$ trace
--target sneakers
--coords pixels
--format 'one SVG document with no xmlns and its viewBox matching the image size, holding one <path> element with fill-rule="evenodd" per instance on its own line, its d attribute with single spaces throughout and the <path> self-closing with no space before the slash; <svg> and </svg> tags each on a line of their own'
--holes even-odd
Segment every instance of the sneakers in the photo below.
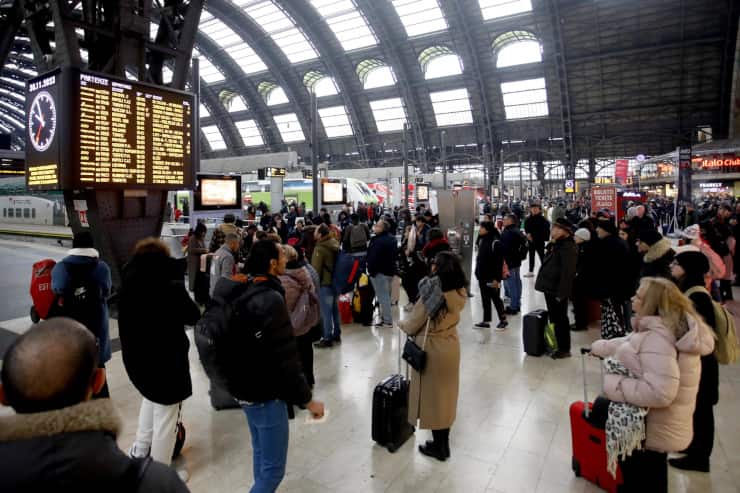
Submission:
<svg viewBox="0 0 740 493">
<path fill-rule="evenodd" d="M 673 458 L 668 460 L 669 464 L 673 467 L 678 469 L 690 471 L 694 471 L 708 473 L 710 472 L 710 466 L 708 461 L 704 461 L 696 460 L 689 456 L 678 458 Z"/>
<path fill-rule="evenodd" d="M 326 340 L 322 338 L 322 339 L 315 343 L 314 342 L 314 347 L 319 349 L 324 348 L 330 348 L 333 346 L 333 342 L 329 340 Z"/>
<path fill-rule="evenodd" d="M 508 326 L 508 322 L 504 319 L 502 320 L 500 320 L 495 329 L 497 331 L 505 331 Z"/>
<path fill-rule="evenodd" d="M 523 275 L 523 277 L 528 278 L 534 277 L 534 274 L 531 272 L 528 273 Z"/>
<path fill-rule="evenodd" d="M 488 322 L 483 321 L 474 325 L 474 328 L 479 329 L 490 328 L 490 323 Z"/>
<path fill-rule="evenodd" d="M 128 450 L 128 456 L 133 459 L 142 459 L 148 457 L 150 454 L 150 448 L 143 448 L 139 449 L 134 442 Z"/>
<path fill-rule="evenodd" d="M 553 359 L 562 359 L 569 358 L 572 356 L 570 351 L 557 351 L 553 353 L 552 352 L 551 357 Z"/>
</svg>

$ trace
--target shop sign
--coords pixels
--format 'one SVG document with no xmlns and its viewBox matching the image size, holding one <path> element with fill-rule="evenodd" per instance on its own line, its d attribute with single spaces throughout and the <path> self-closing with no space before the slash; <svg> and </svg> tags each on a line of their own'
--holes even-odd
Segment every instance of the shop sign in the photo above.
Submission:
<svg viewBox="0 0 740 493">
<path fill-rule="evenodd" d="M 693 167 L 698 170 L 707 171 L 729 172 L 734 171 L 740 171 L 740 156 L 733 153 L 731 154 L 720 154 L 696 156 L 692 159 Z"/>
<path fill-rule="evenodd" d="M 573 180 L 566 180 L 565 183 L 565 193 L 574 193 L 575 191 L 575 181 Z"/>
<path fill-rule="evenodd" d="M 592 211 L 597 211 L 601 209 L 607 209 L 613 212 L 617 210 L 617 191 L 615 187 L 592 187 L 591 193 L 592 205 Z"/>
<path fill-rule="evenodd" d="M 629 162 L 627 159 L 617 159 L 615 163 L 615 178 L 617 182 L 621 184 L 625 182 L 627 177 L 628 172 Z"/>
<path fill-rule="evenodd" d="M 728 187 L 723 184 L 724 183 L 718 182 L 708 182 L 706 183 L 699 183 L 699 187 L 702 192 L 707 193 L 719 193 L 727 191 Z"/>
</svg>

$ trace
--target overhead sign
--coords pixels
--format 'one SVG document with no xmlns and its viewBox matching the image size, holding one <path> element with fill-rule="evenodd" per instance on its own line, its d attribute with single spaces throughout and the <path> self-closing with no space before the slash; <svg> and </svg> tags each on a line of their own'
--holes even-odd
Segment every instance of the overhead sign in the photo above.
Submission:
<svg viewBox="0 0 740 493">
<path fill-rule="evenodd" d="M 626 182 L 628 172 L 629 162 L 627 159 L 617 159 L 615 162 L 615 179 L 617 183 L 622 184 Z"/>
<path fill-rule="evenodd" d="M 26 145 L 27 186 L 32 189 L 135 188 L 181 189 L 189 187 L 192 182 L 194 129 L 194 95 L 187 93 L 65 67 L 28 81 L 26 99 Z"/>
<path fill-rule="evenodd" d="M 258 179 L 275 178 L 282 178 L 286 177 L 286 168 L 270 167 L 266 167 L 268 168 L 263 168 L 258 170 Z"/>
<path fill-rule="evenodd" d="M 692 185 L 691 181 L 692 171 L 691 147 L 680 147 L 678 153 L 679 158 L 678 183 L 678 194 L 677 199 L 679 202 L 690 201 L 692 197 Z"/>
<path fill-rule="evenodd" d="M 692 159 L 692 167 L 696 170 L 704 171 L 727 172 L 736 172 L 740 171 L 740 156 L 734 153 L 730 153 L 726 154 L 716 154 L 697 156 Z"/>
<path fill-rule="evenodd" d="M 597 211 L 603 209 L 607 209 L 613 213 L 615 213 L 617 209 L 617 191 L 615 187 L 604 187 L 594 186 L 591 190 L 592 211 Z"/>
<path fill-rule="evenodd" d="M 565 183 L 565 193 L 575 193 L 575 181 L 573 180 L 566 180 Z"/>
</svg>

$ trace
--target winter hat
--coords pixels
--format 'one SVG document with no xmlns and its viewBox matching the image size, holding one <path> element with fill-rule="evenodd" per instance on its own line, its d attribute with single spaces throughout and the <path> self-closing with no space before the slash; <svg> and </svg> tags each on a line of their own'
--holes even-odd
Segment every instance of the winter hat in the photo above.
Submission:
<svg viewBox="0 0 740 493">
<path fill-rule="evenodd" d="M 606 219 L 601 219 L 597 221 L 596 228 L 600 228 L 612 235 L 616 235 L 618 233 L 617 228 L 615 224 L 612 220 Z"/>
<path fill-rule="evenodd" d="M 574 233 L 574 227 L 572 223 L 565 218 L 562 217 L 557 219 L 553 225 L 553 227 L 558 227 L 562 229 L 571 235 Z"/>
<path fill-rule="evenodd" d="M 646 229 L 639 232 L 638 237 L 639 241 L 643 242 L 650 246 L 652 246 L 658 242 L 664 237 L 654 229 Z"/>
<path fill-rule="evenodd" d="M 682 233 L 683 238 L 692 240 L 700 238 L 700 226 L 697 224 L 693 224 L 684 229 Z"/>
<path fill-rule="evenodd" d="M 94 248 L 94 243 L 93 238 L 89 231 L 82 231 L 74 234 L 73 241 L 73 248 Z"/>
<path fill-rule="evenodd" d="M 688 277 L 702 277 L 709 272 L 710 267 L 708 259 L 703 253 L 694 251 L 687 251 L 676 255 L 675 260 L 683 269 Z"/>
<path fill-rule="evenodd" d="M 591 234 L 589 230 L 585 228 L 580 228 L 576 231 L 574 236 L 583 240 L 584 241 L 590 241 L 591 237 Z"/>
<path fill-rule="evenodd" d="M 676 247 L 674 249 L 676 255 L 683 253 L 690 252 L 701 252 L 701 249 L 697 246 L 689 244 L 690 245 L 684 245 Z"/>
</svg>

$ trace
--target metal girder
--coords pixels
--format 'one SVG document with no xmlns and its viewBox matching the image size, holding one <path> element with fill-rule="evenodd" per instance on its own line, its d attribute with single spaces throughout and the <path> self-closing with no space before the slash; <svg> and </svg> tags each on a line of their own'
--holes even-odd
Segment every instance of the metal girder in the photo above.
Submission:
<svg viewBox="0 0 740 493">
<path fill-rule="evenodd" d="M 740 129 L 735 128 L 733 132 L 736 135 L 730 135 L 730 130 L 734 125 L 730 122 L 733 104 L 733 82 L 735 62 L 734 61 L 737 56 L 736 50 L 740 48 L 739 24 L 740 12 L 740 3 L 736 1 L 730 1 L 726 18 L 726 30 L 723 48 L 720 96 L 720 122 L 718 134 L 729 138 L 733 138 L 740 134 Z M 740 88 L 736 88 L 735 91 L 740 91 Z"/>
<path fill-rule="evenodd" d="M 215 124 L 220 129 L 226 145 L 229 151 L 243 147 L 241 144 L 242 140 L 231 116 L 220 102 L 217 95 L 201 79 L 201 97 L 208 105 Z M 197 126 L 200 130 L 200 125 Z"/>
<path fill-rule="evenodd" d="M 8 9 L 4 9 L 5 15 L 0 22 L 0 62 L 3 66 L 14 43 L 15 37 L 21 25 L 23 18 L 23 11 L 21 5 L 20 0 L 13 0 L 12 6 Z"/>
<path fill-rule="evenodd" d="M 283 89 L 295 108 L 297 117 L 305 136 L 310 135 L 310 94 L 285 54 L 277 45 L 254 20 L 228 0 L 210 0 L 208 4 L 208 10 L 241 37 L 260 57 Z M 318 120 L 317 125 L 318 139 L 325 139 L 326 135 L 322 124 Z"/>
<path fill-rule="evenodd" d="M 201 33 L 197 33 L 197 45 L 204 55 L 209 57 L 224 73 L 227 78 L 245 98 L 247 103 L 263 133 L 265 144 L 271 150 L 276 150 L 276 147 L 283 143 L 282 138 L 279 133 L 273 117 L 264 100 L 252 83 L 230 57 L 217 55 L 221 48 L 209 38 Z M 231 122 L 230 126 L 235 130 L 235 125 L 231 116 L 227 112 L 227 119 Z M 216 105 L 223 109 L 223 104 L 218 100 Z M 204 82 L 202 88 L 209 87 Z"/>
<path fill-rule="evenodd" d="M 570 65 L 580 63 L 605 59 L 632 56 L 637 56 L 648 53 L 678 48 L 685 48 L 685 47 L 719 43 L 725 40 L 721 37 L 707 37 L 705 38 L 688 39 L 681 41 L 657 44 L 636 48 L 615 50 L 592 54 L 568 57 L 567 63 Z"/>
<path fill-rule="evenodd" d="M 367 136 L 371 133 L 377 133 L 377 128 L 371 117 L 369 103 L 350 60 L 345 54 L 336 37 L 326 28 L 326 24 L 314 7 L 308 4 L 306 0 L 281 0 L 277 2 L 297 23 L 312 42 L 319 53 L 322 61 L 339 87 L 340 93 L 354 130 L 354 135 L 358 151 L 361 159 L 367 160 Z"/>
<path fill-rule="evenodd" d="M 389 1 L 365 0 L 356 0 L 357 7 L 369 21 L 375 31 L 387 61 L 392 68 L 397 78 L 401 95 L 406 107 L 407 117 L 409 121 L 414 142 L 412 147 L 426 149 L 425 131 L 436 126 L 434 122 L 426 122 L 420 115 L 418 110 L 421 106 L 423 96 L 420 93 L 420 86 L 416 86 L 417 81 L 423 81 L 423 75 L 420 70 L 418 60 L 404 52 L 400 47 L 408 43 L 405 37 L 405 32 L 399 20 L 392 24 L 389 19 L 398 17 Z M 423 152 L 420 159 L 423 163 L 426 158 Z"/>
</svg>

